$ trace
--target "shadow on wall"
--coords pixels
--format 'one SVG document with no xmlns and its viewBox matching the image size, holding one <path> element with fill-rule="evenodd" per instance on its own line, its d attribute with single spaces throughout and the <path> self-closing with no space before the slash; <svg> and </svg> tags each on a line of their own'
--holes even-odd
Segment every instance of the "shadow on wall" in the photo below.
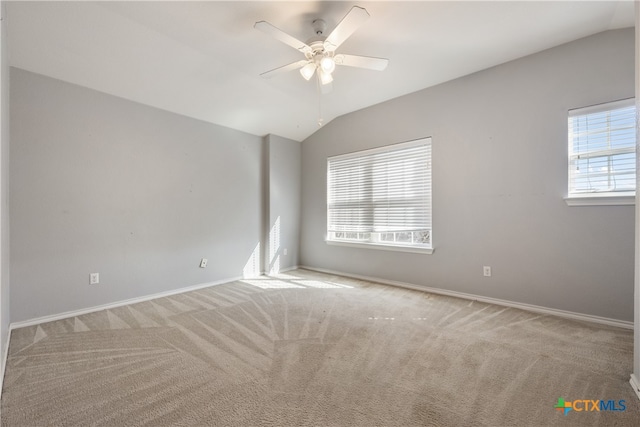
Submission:
<svg viewBox="0 0 640 427">
<path fill-rule="evenodd" d="M 243 278 L 252 278 L 260 276 L 260 242 L 258 242 L 251 254 L 248 260 L 243 269 Z"/>
<path fill-rule="evenodd" d="M 293 274 L 280 274 L 281 234 L 281 219 L 279 215 L 269 231 L 268 264 L 266 267 L 267 275 L 262 277 L 260 269 L 261 247 L 259 241 L 256 245 L 243 269 L 243 278 L 242 282 L 263 289 L 274 289 L 297 288 L 302 289 L 317 288 L 353 288 L 350 286 L 325 281 L 304 279 Z"/>
<path fill-rule="evenodd" d="M 281 230 L 281 219 L 279 215 L 269 232 L 268 263 L 265 269 L 268 275 L 280 273 Z M 258 242 L 251 254 L 243 269 L 243 278 L 252 278 L 259 277 L 261 274 L 260 268 L 261 250 L 260 242 Z"/>
<path fill-rule="evenodd" d="M 274 274 L 278 274 L 280 271 L 280 260 L 281 238 L 281 220 L 280 216 L 278 216 L 269 233 L 269 261 L 268 265 L 266 269 L 269 275 Z"/>
</svg>

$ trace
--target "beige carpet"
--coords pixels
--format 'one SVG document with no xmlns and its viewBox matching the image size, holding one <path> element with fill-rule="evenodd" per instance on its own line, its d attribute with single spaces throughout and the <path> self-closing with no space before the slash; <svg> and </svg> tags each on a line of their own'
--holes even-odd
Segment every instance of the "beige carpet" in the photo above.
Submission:
<svg viewBox="0 0 640 427">
<path fill-rule="evenodd" d="M 205 425 L 272 426 L 408 426 L 417 425 L 452 426 L 640 425 L 640 405 L 627 380 L 632 368 L 632 331 L 573 321 L 501 307 L 298 270 L 274 278 L 240 281 L 174 296 L 16 330 L 12 333 L 1 405 L 2 426 L 138 426 L 201 426 Z M 569 412 L 566 416 L 553 408 L 560 396 L 569 401 L 580 399 L 626 401 L 626 411 Z"/>
</svg>

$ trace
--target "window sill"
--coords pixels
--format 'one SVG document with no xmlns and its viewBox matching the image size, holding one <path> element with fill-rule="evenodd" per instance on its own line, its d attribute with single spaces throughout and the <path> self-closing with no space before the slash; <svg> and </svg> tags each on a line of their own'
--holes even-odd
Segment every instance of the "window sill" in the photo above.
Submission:
<svg viewBox="0 0 640 427">
<path fill-rule="evenodd" d="M 590 194 L 582 196 L 573 196 L 563 198 L 568 206 L 602 206 L 625 205 L 635 205 L 635 193 L 622 193 L 618 195 L 598 195 Z"/>
<path fill-rule="evenodd" d="M 372 249 L 392 251 L 426 254 L 433 254 L 434 250 L 433 248 L 423 248 L 393 245 L 370 243 L 351 242 L 330 240 L 325 240 L 326 243 L 330 245 Z"/>
</svg>

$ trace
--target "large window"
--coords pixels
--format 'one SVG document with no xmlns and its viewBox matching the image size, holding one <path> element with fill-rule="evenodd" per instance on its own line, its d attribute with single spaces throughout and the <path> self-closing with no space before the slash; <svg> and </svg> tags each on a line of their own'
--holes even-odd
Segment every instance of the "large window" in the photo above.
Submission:
<svg viewBox="0 0 640 427">
<path fill-rule="evenodd" d="M 328 158 L 328 200 L 327 243 L 335 243 L 368 245 L 372 247 L 415 251 L 431 253 L 432 249 L 431 190 L 431 137 L 419 140 Z"/>
<path fill-rule="evenodd" d="M 589 197 L 602 200 L 610 197 L 635 195 L 636 183 L 636 160 L 635 155 L 636 139 L 634 99 L 628 99 L 569 111 L 568 127 L 569 157 L 569 177 L 568 200 Z"/>
</svg>

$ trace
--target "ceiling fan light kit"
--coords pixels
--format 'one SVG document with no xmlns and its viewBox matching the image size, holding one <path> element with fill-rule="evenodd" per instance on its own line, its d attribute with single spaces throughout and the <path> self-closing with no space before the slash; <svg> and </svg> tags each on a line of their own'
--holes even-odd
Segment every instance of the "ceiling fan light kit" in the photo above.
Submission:
<svg viewBox="0 0 640 427">
<path fill-rule="evenodd" d="M 298 69 L 303 78 L 308 81 L 316 74 L 324 94 L 331 90 L 330 84 L 333 80 L 333 73 L 337 65 L 348 66 L 380 71 L 385 70 L 389 59 L 341 54 L 336 55 L 335 52 L 346 39 L 370 17 L 365 8 L 354 6 L 327 36 L 323 36 L 326 28 L 326 22 L 321 19 L 317 19 L 312 22 L 315 35 L 305 43 L 284 32 L 266 21 L 255 22 L 254 28 L 264 32 L 303 53 L 306 59 L 299 61 L 262 73 L 261 77 L 268 78 L 286 71 Z"/>
<path fill-rule="evenodd" d="M 319 70 L 318 74 L 322 85 L 326 85 L 332 83 L 333 79 L 333 76 L 329 73 L 322 70 Z"/>
<path fill-rule="evenodd" d="M 321 59 L 320 64 L 322 71 L 328 73 L 332 73 L 335 69 L 335 62 L 333 58 L 329 56 L 325 56 Z"/>
<path fill-rule="evenodd" d="M 302 75 L 308 82 L 314 74 L 316 70 L 316 65 L 313 63 L 307 63 L 307 64 L 303 66 L 300 70 L 301 75 Z"/>
</svg>

